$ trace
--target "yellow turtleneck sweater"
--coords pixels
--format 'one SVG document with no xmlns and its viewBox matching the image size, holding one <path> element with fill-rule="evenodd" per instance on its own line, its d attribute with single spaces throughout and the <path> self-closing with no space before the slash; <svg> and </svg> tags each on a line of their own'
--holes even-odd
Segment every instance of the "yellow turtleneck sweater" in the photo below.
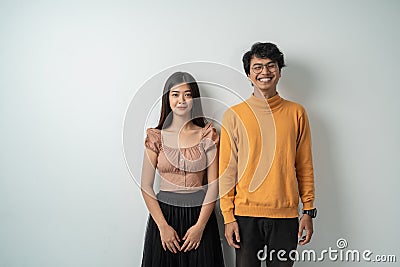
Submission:
<svg viewBox="0 0 400 267">
<path fill-rule="evenodd" d="M 284 99 L 277 94 L 269 99 L 257 98 L 253 95 L 245 101 L 228 109 L 223 116 L 220 144 L 220 166 L 219 170 L 220 198 L 220 204 L 225 224 L 235 221 L 234 215 L 257 217 L 282 218 L 293 218 L 298 217 L 299 196 L 303 204 L 303 210 L 313 209 L 314 193 L 314 181 L 311 146 L 311 136 L 309 124 L 305 109 L 301 105 Z"/>
</svg>

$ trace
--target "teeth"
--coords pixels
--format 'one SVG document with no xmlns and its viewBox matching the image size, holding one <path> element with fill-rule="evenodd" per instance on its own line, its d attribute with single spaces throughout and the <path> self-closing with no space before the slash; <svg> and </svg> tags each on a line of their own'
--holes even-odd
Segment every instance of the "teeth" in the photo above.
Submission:
<svg viewBox="0 0 400 267">
<path fill-rule="evenodd" d="M 271 80 L 271 78 L 263 78 L 259 79 L 261 82 L 266 82 Z"/>
</svg>

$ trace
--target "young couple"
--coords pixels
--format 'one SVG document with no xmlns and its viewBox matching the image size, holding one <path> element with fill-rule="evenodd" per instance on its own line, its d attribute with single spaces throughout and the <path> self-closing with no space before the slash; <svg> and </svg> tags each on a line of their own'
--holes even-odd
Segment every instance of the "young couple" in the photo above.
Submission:
<svg viewBox="0 0 400 267">
<path fill-rule="evenodd" d="M 207 123 L 203 115 L 198 85 L 192 75 L 184 72 L 173 73 L 167 80 L 163 92 L 160 120 L 157 127 L 147 129 L 142 174 L 142 194 L 150 214 L 145 239 L 142 266 L 173 267 L 192 266 L 203 267 L 224 266 L 222 251 L 214 207 L 219 191 L 221 208 L 225 226 L 225 236 L 229 245 L 236 249 L 236 267 L 259 267 L 262 259 L 267 261 L 267 266 L 292 266 L 293 262 L 289 256 L 290 251 L 296 249 L 298 243 L 304 245 L 310 241 L 313 231 L 312 219 L 317 215 L 314 205 L 314 184 L 310 129 L 305 109 L 300 105 L 281 98 L 276 89 L 284 62 L 284 57 L 276 45 L 269 43 L 255 43 L 243 57 L 244 70 L 254 89 L 253 94 L 245 101 L 228 109 L 224 114 L 220 138 L 211 123 Z M 153 188 L 156 169 L 160 176 L 160 191 L 156 195 Z M 298 215 L 299 196 L 303 205 L 303 214 L 299 220 Z"/>
</svg>

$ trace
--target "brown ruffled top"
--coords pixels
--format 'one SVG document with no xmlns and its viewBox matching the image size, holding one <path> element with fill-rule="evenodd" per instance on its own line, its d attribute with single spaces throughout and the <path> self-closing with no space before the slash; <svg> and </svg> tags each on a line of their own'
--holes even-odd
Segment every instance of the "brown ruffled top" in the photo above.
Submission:
<svg viewBox="0 0 400 267">
<path fill-rule="evenodd" d="M 165 145 L 162 141 L 162 135 L 160 130 L 152 128 L 147 129 L 147 135 L 145 141 L 145 147 L 157 153 L 158 154 L 157 169 L 161 177 L 160 186 L 160 190 L 168 191 L 192 190 L 196 187 L 201 187 L 203 184 L 203 180 L 206 169 L 213 161 L 216 158 L 219 139 L 218 133 L 211 123 L 208 123 L 202 130 L 201 140 L 198 144 L 187 148 L 176 148 Z"/>
</svg>

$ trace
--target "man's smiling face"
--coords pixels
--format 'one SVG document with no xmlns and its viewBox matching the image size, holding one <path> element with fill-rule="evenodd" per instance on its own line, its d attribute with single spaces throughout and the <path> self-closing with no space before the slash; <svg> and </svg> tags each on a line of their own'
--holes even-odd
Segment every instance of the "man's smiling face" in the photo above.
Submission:
<svg viewBox="0 0 400 267">
<path fill-rule="evenodd" d="M 272 60 L 268 58 L 259 58 L 255 56 L 250 60 L 250 72 L 248 76 L 249 80 L 253 83 L 253 85 L 263 92 L 269 92 L 276 91 L 276 87 L 281 75 L 277 62 Z"/>
</svg>

